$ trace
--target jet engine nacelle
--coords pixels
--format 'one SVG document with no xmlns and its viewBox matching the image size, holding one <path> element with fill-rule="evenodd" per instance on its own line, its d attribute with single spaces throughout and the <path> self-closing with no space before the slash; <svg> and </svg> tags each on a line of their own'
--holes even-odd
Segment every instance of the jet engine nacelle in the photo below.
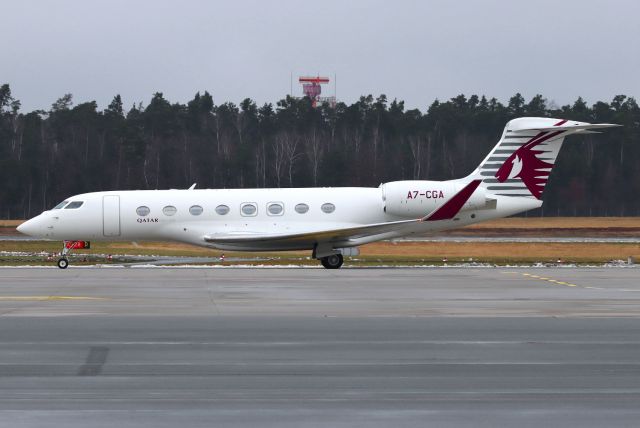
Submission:
<svg viewBox="0 0 640 428">
<path fill-rule="evenodd" d="M 411 180 L 407 181 L 398 181 L 381 184 L 385 212 L 392 215 L 416 218 L 424 217 L 446 202 L 469 183 L 461 180 L 443 182 L 435 181 Z M 460 211 L 480 209 L 487 207 L 486 189 L 479 186 L 464 205 Z"/>
</svg>

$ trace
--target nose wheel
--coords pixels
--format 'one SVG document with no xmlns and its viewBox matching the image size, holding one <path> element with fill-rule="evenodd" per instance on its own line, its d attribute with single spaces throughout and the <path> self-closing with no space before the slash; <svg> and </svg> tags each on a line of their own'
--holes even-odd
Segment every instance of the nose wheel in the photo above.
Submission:
<svg viewBox="0 0 640 428">
<path fill-rule="evenodd" d="M 320 259 L 322 266 L 326 268 L 327 269 L 336 269 L 340 268 L 343 264 L 343 258 L 342 254 L 334 254 L 329 256 L 323 257 Z"/>
<path fill-rule="evenodd" d="M 69 263 L 67 258 L 65 257 L 61 258 L 57 261 L 57 266 L 61 269 L 65 269 L 67 268 Z"/>
</svg>

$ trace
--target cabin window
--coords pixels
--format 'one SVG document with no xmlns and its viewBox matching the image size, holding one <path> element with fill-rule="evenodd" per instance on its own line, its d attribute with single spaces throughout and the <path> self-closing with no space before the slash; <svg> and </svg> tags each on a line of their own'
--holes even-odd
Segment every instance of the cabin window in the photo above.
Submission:
<svg viewBox="0 0 640 428">
<path fill-rule="evenodd" d="M 299 203 L 294 208 L 297 213 L 302 214 L 303 214 L 309 211 L 309 207 L 307 204 L 303 203 Z"/>
<path fill-rule="evenodd" d="M 63 208 L 63 207 L 70 201 L 66 200 L 62 202 L 57 205 L 53 208 L 54 210 Z"/>
<path fill-rule="evenodd" d="M 267 205 L 267 209 L 268 215 L 275 216 L 277 216 L 282 215 L 284 211 L 284 207 L 282 203 L 278 202 L 273 202 L 268 204 Z"/>
<path fill-rule="evenodd" d="M 335 205 L 331 203 L 326 203 L 321 206 L 321 210 L 325 213 L 329 214 L 335 211 Z"/>
<path fill-rule="evenodd" d="M 194 205 L 189 208 L 190 215 L 197 216 L 202 214 L 203 210 L 202 206 L 196 205 Z"/>
<path fill-rule="evenodd" d="M 220 215 L 226 215 L 230 210 L 230 208 L 226 205 L 219 205 L 215 208 L 215 212 Z"/>
<path fill-rule="evenodd" d="M 255 216 L 257 213 L 257 207 L 255 203 L 245 203 L 241 204 L 241 214 L 244 216 Z"/>
<path fill-rule="evenodd" d="M 177 210 L 178 209 L 174 206 L 168 205 L 170 206 L 165 206 L 162 211 L 167 216 L 172 216 L 176 214 Z"/>
<path fill-rule="evenodd" d="M 141 206 L 136 209 L 136 211 L 137 215 L 142 217 L 147 216 L 150 212 L 150 211 L 149 207 L 145 206 Z"/>
<path fill-rule="evenodd" d="M 65 209 L 76 209 L 82 206 L 84 202 L 82 201 L 73 201 L 66 206 Z"/>
</svg>

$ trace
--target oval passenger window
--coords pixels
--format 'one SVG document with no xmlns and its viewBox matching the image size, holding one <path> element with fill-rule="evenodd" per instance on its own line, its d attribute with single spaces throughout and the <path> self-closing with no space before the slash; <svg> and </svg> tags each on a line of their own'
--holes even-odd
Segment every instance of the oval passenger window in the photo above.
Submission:
<svg viewBox="0 0 640 428">
<path fill-rule="evenodd" d="M 283 205 L 280 203 L 271 203 L 267 205 L 267 210 L 270 215 L 281 215 L 283 212 Z"/>
<path fill-rule="evenodd" d="M 178 209 L 174 206 L 165 206 L 163 209 L 163 213 L 167 216 L 172 216 L 176 214 L 177 210 Z"/>
<path fill-rule="evenodd" d="M 141 217 L 147 216 L 150 212 L 150 211 L 149 207 L 145 206 L 141 206 L 136 209 L 137 216 L 143 216 Z"/>
<path fill-rule="evenodd" d="M 335 205 L 331 203 L 326 203 L 321 206 L 321 210 L 325 213 L 331 213 L 335 211 Z"/>
<path fill-rule="evenodd" d="M 309 207 L 307 204 L 303 203 L 299 203 L 294 208 L 297 213 L 302 214 L 308 212 L 309 208 Z"/>
<path fill-rule="evenodd" d="M 230 210 L 228 206 L 226 205 L 219 205 L 215 208 L 215 212 L 220 215 L 226 215 Z"/>
<path fill-rule="evenodd" d="M 257 211 L 257 207 L 252 203 L 246 203 L 241 205 L 241 213 L 245 216 L 253 216 L 255 215 Z"/>
<path fill-rule="evenodd" d="M 197 205 L 194 205 L 189 208 L 190 215 L 197 216 L 203 213 L 203 209 L 201 206 Z"/>
</svg>

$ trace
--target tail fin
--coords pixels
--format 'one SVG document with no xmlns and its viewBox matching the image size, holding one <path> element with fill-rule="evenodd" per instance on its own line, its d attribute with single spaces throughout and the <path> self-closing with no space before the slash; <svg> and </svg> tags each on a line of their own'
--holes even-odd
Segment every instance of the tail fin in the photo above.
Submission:
<svg viewBox="0 0 640 428">
<path fill-rule="evenodd" d="M 489 193 L 508 196 L 525 196 L 540 199 L 565 137 L 572 134 L 583 133 L 593 133 L 592 129 L 605 128 L 619 125 L 609 124 L 591 124 L 582 122 L 545 118 L 525 117 L 512 120 L 508 122 L 498 143 L 471 176 L 480 178 Z"/>
</svg>

